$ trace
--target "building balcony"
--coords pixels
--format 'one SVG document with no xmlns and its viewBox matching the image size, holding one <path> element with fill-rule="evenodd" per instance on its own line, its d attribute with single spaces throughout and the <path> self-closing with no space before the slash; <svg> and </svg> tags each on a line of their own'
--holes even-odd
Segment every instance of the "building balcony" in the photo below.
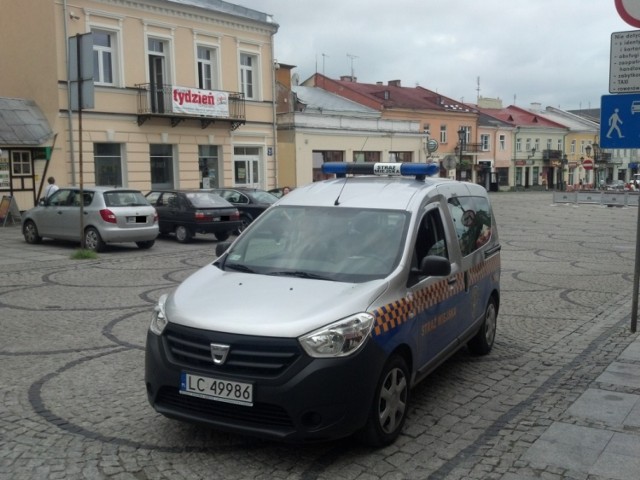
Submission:
<svg viewBox="0 0 640 480">
<path fill-rule="evenodd" d="M 138 125 L 141 125 L 151 118 L 169 118 L 172 128 L 187 120 L 199 120 L 203 129 L 217 121 L 225 121 L 230 123 L 231 130 L 235 130 L 241 125 L 246 124 L 244 94 L 239 92 L 213 91 L 170 85 L 159 85 L 148 83 L 136 84 L 138 91 Z"/>
<path fill-rule="evenodd" d="M 477 155 L 483 152 L 482 143 L 470 143 L 464 142 L 462 149 L 462 155 Z M 459 154 L 460 150 L 460 146 L 459 145 L 455 147 L 455 151 Z"/>
<path fill-rule="evenodd" d="M 556 150 L 546 149 L 541 152 L 543 153 L 542 154 L 543 162 L 556 162 L 562 160 L 563 153 L 562 150 Z"/>
</svg>

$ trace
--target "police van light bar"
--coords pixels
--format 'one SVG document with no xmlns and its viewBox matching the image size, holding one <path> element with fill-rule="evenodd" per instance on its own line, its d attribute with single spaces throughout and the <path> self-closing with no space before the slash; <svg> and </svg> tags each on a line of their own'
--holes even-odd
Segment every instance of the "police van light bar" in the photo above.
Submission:
<svg viewBox="0 0 640 480">
<path fill-rule="evenodd" d="M 435 163 L 362 163 L 336 162 L 327 162 L 322 165 L 322 172 L 325 174 L 334 174 L 338 177 L 343 177 L 348 174 L 361 175 L 410 176 L 415 176 L 418 178 L 435 175 L 439 172 L 439 165 Z"/>
</svg>

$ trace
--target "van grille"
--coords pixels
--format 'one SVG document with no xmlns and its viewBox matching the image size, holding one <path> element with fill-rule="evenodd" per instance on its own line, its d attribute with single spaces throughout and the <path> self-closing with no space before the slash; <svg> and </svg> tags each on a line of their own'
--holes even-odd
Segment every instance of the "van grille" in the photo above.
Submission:
<svg viewBox="0 0 640 480">
<path fill-rule="evenodd" d="M 278 406 L 261 403 L 256 403 L 251 407 L 209 400 L 181 394 L 174 388 L 164 387 L 159 391 L 156 401 L 156 407 L 171 412 L 188 414 L 190 416 L 194 415 L 203 420 L 218 421 L 225 423 L 234 422 L 242 422 L 252 426 L 292 428 L 293 422 L 285 410 Z"/>
<path fill-rule="evenodd" d="M 206 371 L 245 376 L 268 378 L 276 377 L 281 374 L 301 356 L 301 350 L 296 339 L 264 337 L 256 337 L 226 334 L 196 329 L 170 324 L 167 328 L 164 335 L 167 349 L 172 360 L 176 363 L 186 367 L 196 368 L 201 371 Z M 219 343 L 229 345 L 230 349 L 226 361 L 222 366 L 213 364 L 210 343 Z"/>
</svg>

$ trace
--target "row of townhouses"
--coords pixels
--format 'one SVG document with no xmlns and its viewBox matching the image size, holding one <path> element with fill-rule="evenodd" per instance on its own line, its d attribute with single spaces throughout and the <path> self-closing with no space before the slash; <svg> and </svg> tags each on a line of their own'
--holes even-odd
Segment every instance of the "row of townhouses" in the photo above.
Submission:
<svg viewBox="0 0 640 480">
<path fill-rule="evenodd" d="M 13 195 L 22 211 L 34 205 L 42 194 L 47 176 L 54 176 L 60 185 L 118 185 L 139 189 L 253 186 L 266 189 L 301 185 L 323 178 L 320 167 L 324 161 L 367 162 L 389 161 L 440 163 L 441 175 L 478 183 L 491 190 L 584 188 L 613 180 L 628 180 L 637 167 L 635 151 L 602 151 L 598 146 L 599 118 L 589 118 L 590 111 L 569 112 L 554 108 L 503 106 L 499 99 L 479 98 L 476 104 L 462 103 L 422 87 L 404 87 L 399 80 L 366 84 L 353 77 L 333 79 L 317 74 L 301 82 L 294 66 L 277 62 L 273 45 L 279 26 L 270 15 L 220 0 L 4 0 L 0 25 L 3 35 L 0 51 L 0 195 Z"/>
</svg>

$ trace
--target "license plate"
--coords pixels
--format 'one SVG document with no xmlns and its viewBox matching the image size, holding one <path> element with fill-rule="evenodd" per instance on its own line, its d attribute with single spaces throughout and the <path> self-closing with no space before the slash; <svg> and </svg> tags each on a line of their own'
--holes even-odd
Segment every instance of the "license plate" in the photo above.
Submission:
<svg viewBox="0 0 640 480">
<path fill-rule="evenodd" d="M 248 406 L 253 406 L 253 385 L 249 383 L 225 380 L 200 376 L 182 372 L 181 377 L 180 393 L 206 399 Z"/>
<path fill-rule="evenodd" d="M 219 217 L 213 217 L 212 220 L 213 222 L 217 222 L 221 221 L 221 218 Z"/>
</svg>

